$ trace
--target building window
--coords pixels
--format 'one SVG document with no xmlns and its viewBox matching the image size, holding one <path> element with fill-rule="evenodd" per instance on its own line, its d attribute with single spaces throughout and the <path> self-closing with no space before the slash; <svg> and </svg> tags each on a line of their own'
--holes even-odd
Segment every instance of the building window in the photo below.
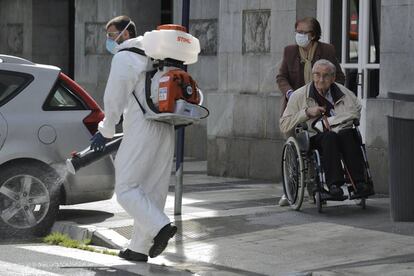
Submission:
<svg viewBox="0 0 414 276">
<path fill-rule="evenodd" d="M 380 36 L 381 0 L 332 0 L 330 14 L 330 32 L 331 42 L 335 47 L 337 51 L 337 56 L 346 75 L 346 86 L 361 98 L 370 98 L 377 97 L 379 93 L 380 43 Z"/>
</svg>

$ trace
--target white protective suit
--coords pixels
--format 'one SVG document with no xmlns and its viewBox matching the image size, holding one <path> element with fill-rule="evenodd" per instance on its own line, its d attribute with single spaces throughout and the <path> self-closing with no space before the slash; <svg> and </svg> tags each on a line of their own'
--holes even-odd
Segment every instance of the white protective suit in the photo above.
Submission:
<svg viewBox="0 0 414 276">
<path fill-rule="evenodd" d="M 134 227 L 131 241 L 128 248 L 133 251 L 148 255 L 153 239 L 162 227 L 169 223 L 169 219 L 164 212 L 164 208 L 168 189 L 173 157 L 175 132 L 172 125 L 144 119 L 143 113 L 132 93 L 134 91 L 140 102 L 143 103 L 145 99 L 145 71 L 147 67 L 147 57 L 128 51 L 122 51 L 115 54 L 112 60 L 110 73 L 104 95 L 104 102 L 105 118 L 99 124 L 98 129 L 104 137 L 111 138 L 115 132 L 115 126 L 123 113 L 123 139 L 115 159 L 115 167 L 116 177 L 115 192 L 119 203 L 134 219 Z M 125 40 L 117 48 L 118 50 L 131 47 L 142 48 L 141 37 Z"/>
</svg>

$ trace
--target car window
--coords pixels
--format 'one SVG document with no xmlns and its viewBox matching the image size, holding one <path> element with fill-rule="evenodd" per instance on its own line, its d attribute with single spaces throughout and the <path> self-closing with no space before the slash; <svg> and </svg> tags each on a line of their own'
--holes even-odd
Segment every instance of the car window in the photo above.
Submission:
<svg viewBox="0 0 414 276">
<path fill-rule="evenodd" d="M 4 105 L 4 104 L 10 100 L 26 87 L 33 79 L 32 75 L 16 72 L 0 70 L 0 106 Z"/>
<path fill-rule="evenodd" d="M 60 81 L 59 81 L 48 97 L 43 107 L 44 110 L 84 110 L 86 109 L 82 101 L 73 93 Z"/>
</svg>

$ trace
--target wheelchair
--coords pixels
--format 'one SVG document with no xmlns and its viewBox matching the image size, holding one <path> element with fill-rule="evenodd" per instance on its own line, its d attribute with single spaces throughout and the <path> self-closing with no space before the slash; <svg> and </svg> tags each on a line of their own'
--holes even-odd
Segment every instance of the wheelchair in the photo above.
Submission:
<svg viewBox="0 0 414 276">
<path fill-rule="evenodd" d="M 365 209 L 367 196 L 361 196 L 356 193 L 356 188 L 347 174 L 344 162 L 342 164 L 344 171 L 345 186 L 348 194 L 344 193 L 343 197 L 333 197 L 329 194 L 322 165 L 321 155 L 317 149 L 310 149 L 310 138 L 306 123 L 302 123 L 295 128 L 295 137 L 290 136 L 284 144 L 282 158 L 282 173 L 283 189 L 291 208 L 295 210 L 300 210 L 305 196 L 306 187 L 310 196 L 311 194 L 320 214 L 323 206 L 327 201 L 343 201 L 347 199 L 356 201 L 356 204 Z M 358 128 L 359 124 L 359 120 L 354 120 L 352 127 L 356 133 L 364 161 L 365 173 L 365 183 L 373 188 L 373 183 L 367 158 L 365 146 Z M 315 128 L 314 123 L 311 127 Z"/>
</svg>

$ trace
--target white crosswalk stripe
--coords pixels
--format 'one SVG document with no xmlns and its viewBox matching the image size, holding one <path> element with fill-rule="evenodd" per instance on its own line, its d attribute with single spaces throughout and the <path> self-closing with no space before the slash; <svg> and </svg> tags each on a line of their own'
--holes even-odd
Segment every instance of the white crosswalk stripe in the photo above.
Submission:
<svg viewBox="0 0 414 276">
<path fill-rule="evenodd" d="M 114 256 L 87 251 L 76 249 L 57 246 L 41 245 L 37 246 L 28 245 L 30 246 L 24 246 L 18 247 L 24 249 L 63 257 L 67 257 L 90 262 L 102 265 L 110 266 L 115 265 L 127 265 L 133 263 Z"/>
<path fill-rule="evenodd" d="M 139 275 L 166 275 L 170 274 L 175 275 L 192 275 L 192 274 L 173 268 L 174 263 L 167 260 L 161 256 L 151 261 L 151 263 L 139 263 L 127 261 L 115 256 L 97 253 L 76 249 L 62 247 L 58 246 L 41 245 L 39 246 L 24 246 L 18 247 L 24 249 L 47 254 L 80 260 L 97 264 L 107 267 L 111 267 Z"/>
<path fill-rule="evenodd" d="M 32 275 L 41 276 L 60 276 L 60 274 L 57 274 L 37 269 L 13 263 L 6 262 L 0 261 L 0 274 L 3 276 L 34 276 Z"/>
</svg>

